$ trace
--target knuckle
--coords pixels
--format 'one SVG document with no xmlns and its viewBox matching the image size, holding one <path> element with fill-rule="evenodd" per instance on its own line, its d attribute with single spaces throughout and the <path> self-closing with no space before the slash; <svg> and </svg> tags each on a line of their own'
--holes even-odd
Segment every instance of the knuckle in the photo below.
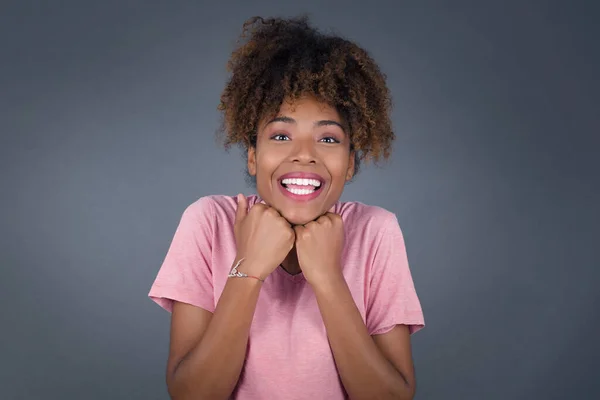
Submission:
<svg viewBox="0 0 600 400">
<path fill-rule="evenodd" d="M 329 220 L 332 224 L 337 225 L 341 223 L 342 221 L 341 216 L 340 216 L 336 214 L 330 214 L 329 216 Z"/>
<path fill-rule="evenodd" d="M 265 209 L 265 213 L 269 215 L 270 216 L 277 216 L 280 214 L 273 208 L 270 207 Z"/>
</svg>

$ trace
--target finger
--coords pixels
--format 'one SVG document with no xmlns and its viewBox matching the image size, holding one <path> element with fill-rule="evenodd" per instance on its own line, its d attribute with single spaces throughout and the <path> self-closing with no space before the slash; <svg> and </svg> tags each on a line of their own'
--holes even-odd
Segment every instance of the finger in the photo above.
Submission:
<svg viewBox="0 0 600 400">
<path fill-rule="evenodd" d="M 311 221 L 310 221 L 305 224 L 301 225 L 305 230 L 308 229 L 310 229 L 313 225 L 318 224 L 321 217 L 320 217 L 315 220 Z"/>
<path fill-rule="evenodd" d="M 240 223 L 246 216 L 248 212 L 248 203 L 246 197 L 242 194 L 238 194 L 237 199 L 237 207 L 235 221 L 236 224 Z"/>
<path fill-rule="evenodd" d="M 342 220 L 341 215 L 335 213 L 331 213 L 329 211 L 326 215 L 332 220 Z"/>
<path fill-rule="evenodd" d="M 314 222 L 318 222 L 316 223 L 321 224 L 325 223 L 330 222 L 331 218 L 330 219 L 329 213 L 326 213 L 322 215 Z"/>
<path fill-rule="evenodd" d="M 279 219 L 283 221 L 291 228 L 294 226 L 291 222 L 286 219 L 280 211 L 275 208 L 271 206 L 267 206 L 267 210 L 272 213 L 272 215 Z"/>
<path fill-rule="evenodd" d="M 339 227 L 343 227 L 344 226 L 344 222 L 342 217 L 338 214 L 329 214 L 329 217 L 333 226 Z"/>
<path fill-rule="evenodd" d="M 263 206 L 267 213 L 268 213 L 272 216 L 277 217 L 281 217 L 281 213 L 275 208 L 270 206 Z"/>
<path fill-rule="evenodd" d="M 300 225 L 294 225 L 293 228 L 297 239 L 300 236 L 301 234 L 306 228 L 304 226 Z"/>
</svg>

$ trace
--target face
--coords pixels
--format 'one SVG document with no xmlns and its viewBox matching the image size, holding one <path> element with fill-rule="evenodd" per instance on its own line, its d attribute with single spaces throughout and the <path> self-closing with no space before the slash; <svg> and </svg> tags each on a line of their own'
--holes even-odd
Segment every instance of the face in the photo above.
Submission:
<svg viewBox="0 0 600 400">
<path fill-rule="evenodd" d="M 316 219 L 325 213 L 339 200 L 346 182 L 352 178 L 354 171 L 354 155 L 350 150 L 349 134 L 344 131 L 342 120 L 335 109 L 310 97 L 305 97 L 292 104 L 284 102 L 276 116 L 264 119 L 259 125 L 256 148 L 251 147 L 248 151 L 248 170 L 256 179 L 258 195 L 269 205 L 279 211 L 293 225 L 304 224 Z"/>
</svg>

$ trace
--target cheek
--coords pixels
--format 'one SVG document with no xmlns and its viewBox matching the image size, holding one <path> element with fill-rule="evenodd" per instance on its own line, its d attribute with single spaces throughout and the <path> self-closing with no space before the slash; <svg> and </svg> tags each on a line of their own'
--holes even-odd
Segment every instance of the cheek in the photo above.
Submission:
<svg viewBox="0 0 600 400">
<path fill-rule="evenodd" d="M 257 151 L 256 158 L 256 162 L 257 178 L 264 180 L 270 180 L 270 179 L 274 172 L 281 163 L 281 155 L 265 146 L 261 151 Z"/>
<path fill-rule="evenodd" d="M 348 170 L 349 166 L 349 159 L 347 154 L 336 157 L 335 160 L 333 158 L 329 159 L 331 160 L 328 164 L 328 169 L 330 173 L 335 184 L 344 184 Z"/>
</svg>

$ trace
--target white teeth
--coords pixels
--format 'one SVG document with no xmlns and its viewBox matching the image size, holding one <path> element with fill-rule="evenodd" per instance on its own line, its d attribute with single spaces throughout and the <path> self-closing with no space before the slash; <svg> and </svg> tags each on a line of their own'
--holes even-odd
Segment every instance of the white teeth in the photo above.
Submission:
<svg viewBox="0 0 600 400">
<path fill-rule="evenodd" d="M 300 189 L 290 188 L 286 188 L 286 190 L 294 194 L 299 195 L 307 195 L 312 193 L 316 190 L 314 189 Z"/>
<path fill-rule="evenodd" d="M 287 191 L 296 195 L 308 195 L 313 193 L 320 188 L 321 184 L 320 180 L 312 179 L 288 178 L 280 181 Z M 289 187 L 289 185 L 297 186 L 295 187 Z M 297 187 L 301 185 L 301 188 Z"/>
<path fill-rule="evenodd" d="M 291 178 L 287 178 L 289 179 L 284 179 L 282 180 L 282 184 L 287 185 L 310 186 L 311 186 L 315 188 L 319 188 L 321 186 L 321 182 L 319 180 L 313 179 L 305 179 Z"/>
</svg>

